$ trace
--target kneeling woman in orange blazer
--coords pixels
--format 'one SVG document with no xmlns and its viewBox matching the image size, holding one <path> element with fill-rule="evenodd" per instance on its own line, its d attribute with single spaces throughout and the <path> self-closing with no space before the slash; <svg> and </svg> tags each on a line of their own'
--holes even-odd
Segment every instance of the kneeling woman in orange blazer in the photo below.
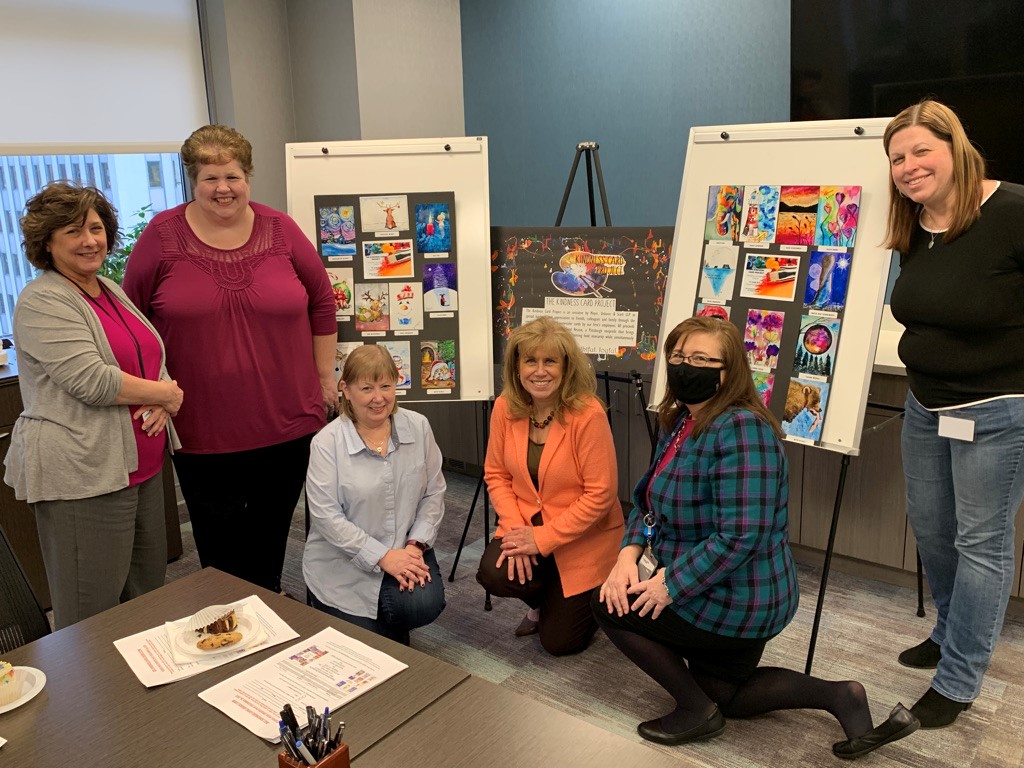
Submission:
<svg viewBox="0 0 1024 768">
<path fill-rule="evenodd" d="M 595 397 L 596 381 L 592 367 L 567 329 L 549 317 L 541 317 L 514 330 L 510 337 L 504 360 L 504 391 L 495 401 L 485 464 L 485 481 L 499 520 L 496 535 L 484 552 L 476 578 L 494 596 L 521 598 L 531 608 L 515 633 L 521 636 L 539 632 L 541 645 L 554 656 L 575 653 L 585 648 L 598 627 L 589 609 L 589 591 L 604 581 L 615 562 L 624 527 L 622 511 L 617 496 L 617 467 L 612 436 L 603 404 Z"/>
</svg>

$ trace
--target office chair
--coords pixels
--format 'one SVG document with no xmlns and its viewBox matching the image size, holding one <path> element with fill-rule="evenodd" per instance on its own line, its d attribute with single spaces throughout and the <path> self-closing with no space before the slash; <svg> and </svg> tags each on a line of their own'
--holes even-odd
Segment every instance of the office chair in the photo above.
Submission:
<svg viewBox="0 0 1024 768">
<path fill-rule="evenodd" d="M 24 571 L 16 557 L 4 532 L 0 528 L 0 653 L 9 651 L 49 634 L 51 630 L 45 614 L 35 597 Z"/>
</svg>

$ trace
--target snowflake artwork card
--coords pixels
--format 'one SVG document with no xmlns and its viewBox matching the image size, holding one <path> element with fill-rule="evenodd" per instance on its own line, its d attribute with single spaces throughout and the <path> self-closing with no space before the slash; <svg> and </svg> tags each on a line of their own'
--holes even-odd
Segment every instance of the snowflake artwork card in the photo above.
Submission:
<svg viewBox="0 0 1024 768">
<path fill-rule="evenodd" d="M 451 216 L 448 203 L 427 203 L 415 205 L 416 239 L 417 251 L 422 254 L 448 254 L 451 250 Z"/>
<path fill-rule="evenodd" d="M 743 205 L 743 187 L 738 185 L 711 185 L 709 191 L 706 215 L 705 240 L 727 240 L 736 241 L 738 237 Z"/>
<path fill-rule="evenodd" d="M 456 265 L 452 263 L 425 263 L 423 269 L 423 306 L 425 311 L 430 312 L 454 311 L 458 309 L 458 290 Z"/>
<path fill-rule="evenodd" d="M 336 317 L 340 319 L 344 317 L 351 317 L 354 313 L 355 304 L 353 299 L 354 273 L 352 268 L 332 268 L 326 270 L 328 278 L 332 288 L 336 304 Z"/>
<path fill-rule="evenodd" d="M 804 309 L 828 312 L 839 312 L 845 309 L 853 252 L 834 252 L 812 251 L 809 257 L 810 262 L 805 289 L 803 303 Z"/>
<path fill-rule="evenodd" d="M 354 256 L 356 252 L 356 232 L 354 206 L 350 205 L 324 206 L 318 209 L 318 233 L 321 255 L 326 257 L 339 255 Z"/>
<path fill-rule="evenodd" d="M 359 197 L 361 231 L 365 233 L 375 233 L 393 236 L 410 229 L 409 220 L 409 207 L 407 195 L 384 195 L 382 196 L 363 196 Z"/>
<path fill-rule="evenodd" d="M 412 277 L 414 273 L 413 264 L 413 249 L 411 240 L 393 240 L 389 241 L 366 241 L 362 242 L 363 254 L 363 279 L 383 279 L 405 277 Z"/>
<path fill-rule="evenodd" d="M 822 186 L 820 190 L 814 245 L 850 247 L 854 247 L 859 216 L 861 186 Z"/>
<path fill-rule="evenodd" d="M 420 379 L 421 386 L 425 389 L 454 388 L 456 381 L 456 365 L 455 340 L 432 340 L 420 342 Z"/>
<path fill-rule="evenodd" d="M 841 320 L 809 315 L 804 315 L 801 319 L 800 333 L 797 338 L 793 369 L 794 373 L 805 375 L 809 378 L 820 377 L 824 379 L 831 378 L 834 369 L 836 348 L 838 344 Z"/>
<path fill-rule="evenodd" d="M 748 251 L 740 291 L 742 297 L 792 302 L 795 295 L 800 261 L 800 257 Z"/>
<path fill-rule="evenodd" d="M 417 280 L 403 282 L 389 283 L 390 319 L 392 331 L 422 330 L 423 326 L 422 284 Z"/>
<path fill-rule="evenodd" d="M 785 312 L 761 309 L 749 309 L 747 315 L 744 332 L 744 346 L 750 364 L 753 370 L 767 371 L 776 369 L 785 317 Z"/>
<path fill-rule="evenodd" d="M 381 343 L 390 353 L 398 371 L 399 377 L 397 385 L 397 389 L 407 389 L 411 388 L 411 371 L 412 373 L 410 342 L 406 341 L 383 341 Z"/>
<path fill-rule="evenodd" d="M 816 186 L 798 185 L 800 186 L 784 186 L 780 188 L 779 204 L 775 240 L 776 244 L 801 245 L 813 245 L 814 241 L 820 188 Z"/>
<path fill-rule="evenodd" d="M 744 207 L 741 219 L 742 225 L 740 232 L 740 240 L 749 243 L 771 243 L 775 241 L 779 203 L 780 187 L 769 185 L 748 185 L 745 190 L 744 197 Z"/>
<path fill-rule="evenodd" d="M 388 284 L 358 283 L 355 286 L 355 327 L 357 332 L 378 331 L 390 331 L 389 296 Z"/>
<path fill-rule="evenodd" d="M 699 292 L 699 296 L 705 300 L 710 299 L 728 300 L 732 298 L 735 284 L 735 279 L 739 254 L 739 246 L 728 243 L 710 241 L 705 244 Z"/>
<path fill-rule="evenodd" d="M 830 387 L 829 383 L 799 378 L 790 379 L 781 427 L 785 435 L 796 438 L 801 442 L 816 442 L 820 440 Z"/>
</svg>

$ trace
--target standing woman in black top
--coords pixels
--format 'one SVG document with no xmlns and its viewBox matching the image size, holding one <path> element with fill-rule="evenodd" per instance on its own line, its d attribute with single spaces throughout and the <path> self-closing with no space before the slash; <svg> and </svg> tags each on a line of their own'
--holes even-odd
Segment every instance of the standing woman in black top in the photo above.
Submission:
<svg viewBox="0 0 1024 768">
<path fill-rule="evenodd" d="M 985 161 L 970 143 L 956 114 L 936 101 L 924 101 L 903 111 L 887 125 L 883 142 L 891 167 L 890 204 L 886 246 L 899 251 L 901 271 L 891 297 L 893 314 L 906 328 L 898 348 L 910 382 L 901 444 L 907 491 L 907 511 L 938 613 L 930 638 L 898 655 L 900 664 L 936 670 L 931 686 L 912 709 L 924 729 L 949 726 L 978 695 L 1003 622 L 1014 575 L 1014 518 L 1024 494 L 1024 187 L 985 178 Z"/>
</svg>

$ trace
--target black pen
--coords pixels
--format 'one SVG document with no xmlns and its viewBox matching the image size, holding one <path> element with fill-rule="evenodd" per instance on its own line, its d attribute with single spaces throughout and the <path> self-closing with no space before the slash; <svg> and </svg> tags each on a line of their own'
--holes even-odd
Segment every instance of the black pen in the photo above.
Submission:
<svg viewBox="0 0 1024 768">
<path fill-rule="evenodd" d="M 288 726 L 287 726 L 283 720 L 279 722 L 279 724 L 282 744 L 290 756 L 297 761 L 302 760 L 301 756 L 298 752 L 294 744 L 294 739 Z"/>
<path fill-rule="evenodd" d="M 332 749 L 336 749 L 340 746 L 342 742 L 342 738 L 345 727 L 345 721 L 340 721 L 336 732 L 332 742 Z"/>
<path fill-rule="evenodd" d="M 295 739 L 300 738 L 301 734 L 301 730 L 299 726 L 293 710 L 290 704 L 285 704 L 281 712 L 282 719 L 288 726 L 290 728 Z"/>
</svg>

